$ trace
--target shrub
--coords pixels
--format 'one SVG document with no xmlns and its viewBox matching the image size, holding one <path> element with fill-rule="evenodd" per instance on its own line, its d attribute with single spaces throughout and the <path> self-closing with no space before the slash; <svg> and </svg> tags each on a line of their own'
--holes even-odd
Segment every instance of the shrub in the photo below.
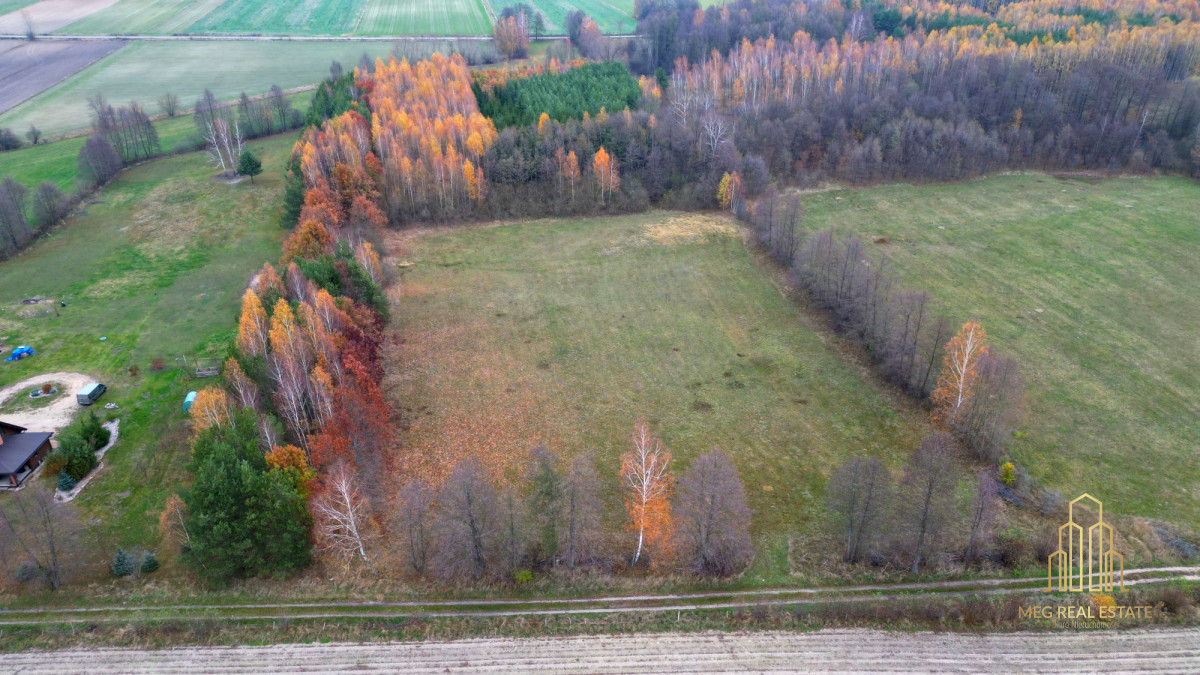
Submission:
<svg viewBox="0 0 1200 675">
<path fill-rule="evenodd" d="M 111 568 L 114 575 L 118 577 L 124 577 L 132 575 L 136 570 L 136 564 L 133 556 L 122 548 L 119 547 L 113 559 Z"/>
<path fill-rule="evenodd" d="M 16 569 L 15 577 L 18 582 L 25 583 L 31 582 L 39 576 L 40 572 L 37 566 L 29 562 L 24 562 Z"/>
<path fill-rule="evenodd" d="M 1007 568 L 1018 568 L 1023 562 L 1028 552 L 1028 545 L 1021 533 L 1013 530 L 1009 530 L 1000 535 L 997 539 L 999 562 Z"/>
<path fill-rule="evenodd" d="M 1011 462 L 1007 462 L 1002 466 L 1001 479 L 1005 486 L 1011 487 L 1015 479 L 1015 465 Z"/>
<path fill-rule="evenodd" d="M 0 128 L 0 151 L 5 151 L 17 149 L 21 147 L 22 143 L 17 135 L 8 128 Z"/>
<path fill-rule="evenodd" d="M 57 452 L 62 453 L 66 460 L 64 471 L 77 481 L 87 475 L 98 464 L 94 451 L 82 437 L 77 430 L 69 430 L 60 437 L 60 446 Z"/>
<path fill-rule="evenodd" d="M 67 466 L 68 460 L 61 448 L 48 454 L 43 463 L 44 476 L 55 476 L 63 472 Z"/>
<path fill-rule="evenodd" d="M 142 558 L 140 569 L 142 573 L 147 574 L 154 572 L 159 568 L 159 563 L 155 555 L 152 551 L 146 551 Z"/>
<path fill-rule="evenodd" d="M 73 489 L 74 489 L 78 481 L 65 471 L 61 471 L 58 475 L 57 489 L 63 492 L 68 492 Z"/>
<path fill-rule="evenodd" d="M 107 445 L 111 437 L 111 432 L 103 426 L 96 414 L 92 411 L 88 411 L 83 417 L 80 424 L 80 435 L 90 447 L 93 452 Z"/>
</svg>

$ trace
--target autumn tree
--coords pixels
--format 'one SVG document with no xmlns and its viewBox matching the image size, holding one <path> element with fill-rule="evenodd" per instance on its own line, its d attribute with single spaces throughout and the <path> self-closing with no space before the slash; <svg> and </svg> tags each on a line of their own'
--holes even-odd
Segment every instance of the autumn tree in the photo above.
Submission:
<svg viewBox="0 0 1200 675">
<path fill-rule="evenodd" d="M 679 477 L 676 492 L 674 510 L 677 550 L 683 562 L 694 573 L 704 575 L 727 576 L 740 570 L 750 563 L 754 554 L 749 528 L 751 517 L 740 477 L 727 456 L 718 450 L 712 450 L 698 457 Z"/>
<path fill-rule="evenodd" d="M 737 171 L 730 173 L 725 173 L 719 182 L 717 194 L 718 201 L 722 209 L 727 209 L 733 212 L 737 211 L 743 197 L 743 188 L 741 179 Z"/>
<path fill-rule="evenodd" d="M 493 36 L 497 49 L 509 60 L 518 57 L 522 57 L 527 53 L 529 45 L 529 29 L 527 17 L 524 13 L 518 13 L 514 15 L 499 19 L 493 29 Z"/>
<path fill-rule="evenodd" d="M 257 293 L 251 289 L 247 289 L 243 295 L 242 309 L 239 321 L 237 340 L 238 349 L 244 355 L 250 357 L 266 356 L 268 346 L 269 324 L 267 316 Z"/>
<path fill-rule="evenodd" d="M 231 356 L 226 361 L 222 369 L 222 373 L 230 390 L 232 391 L 237 407 L 258 410 L 259 406 L 259 389 L 257 383 L 246 374 L 237 359 Z"/>
<path fill-rule="evenodd" d="M 186 517 L 187 508 L 183 499 L 177 493 L 172 493 L 168 498 L 159 516 L 159 531 L 163 541 L 170 543 L 178 550 L 182 550 L 189 546 L 191 538 L 187 528 Z"/>
<path fill-rule="evenodd" d="M 621 476 L 626 495 L 626 508 L 628 515 L 628 530 L 637 533 L 637 540 L 632 559 L 633 564 L 637 564 L 645 547 L 655 554 L 663 553 L 671 534 L 672 520 L 669 501 L 674 481 L 670 466 L 671 454 L 663 449 L 661 440 L 651 432 L 646 421 L 638 421 L 631 437 L 632 450 L 621 456 Z"/>
<path fill-rule="evenodd" d="M 359 491 L 357 473 L 342 460 L 329 469 L 321 481 L 322 488 L 312 502 L 316 536 L 320 549 L 340 561 L 346 569 L 356 560 L 360 561 L 374 572 L 375 568 L 367 552 L 368 542 L 373 536 L 368 502 Z"/>
<path fill-rule="evenodd" d="M 408 563 L 414 573 L 420 576 L 425 574 L 427 567 L 433 542 L 433 533 L 431 520 L 433 513 L 433 493 L 422 479 L 413 479 L 400 490 L 397 529 L 402 535 Z"/>
<path fill-rule="evenodd" d="M 617 190 L 620 184 L 620 173 L 617 159 L 609 154 L 602 145 L 596 152 L 593 158 L 592 170 L 600 192 L 600 203 L 604 204 L 608 196 Z"/>
<path fill-rule="evenodd" d="M 438 542 L 434 559 L 436 572 L 447 579 L 470 577 L 477 581 L 482 580 L 495 559 L 501 522 L 499 498 L 478 461 L 471 458 L 461 461 L 451 472 L 438 495 Z"/>
<path fill-rule="evenodd" d="M 275 445 L 264 456 L 268 470 L 279 472 L 286 476 L 301 498 L 307 498 L 317 477 L 315 472 L 308 464 L 307 456 L 301 448 L 293 445 Z"/>
<path fill-rule="evenodd" d="M 917 574 L 930 549 L 934 548 L 942 529 L 952 509 L 954 478 L 954 438 L 946 433 L 937 433 L 924 439 L 911 456 L 905 468 L 903 483 L 904 524 L 910 537 L 909 544 L 912 558 L 911 573 Z"/>
<path fill-rule="evenodd" d="M 854 458 L 843 463 L 834 471 L 826 490 L 826 506 L 835 518 L 839 530 L 844 539 L 843 561 L 856 564 L 874 544 L 890 503 L 891 489 L 891 475 L 877 458 Z"/>
<path fill-rule="evenodd" d="M 207 387 L 200 389 L 190 409 L 193 434 L 198 435 L 211 428 L 221 428 L 230 424 L 233 416 L 233 410 L 232 403 L 226 391 L 217 387 Z"/>
<path fill-rule="evenodd" d="M 994 462 L 999 459 L 1021 419 L 1024 396 L 1024 385 L 1017 362 L 1014 358 L 992 352 L 988 352 L 979 357 L 970 397 L 959 413 L 954 425 L 954 429 L 974 456 L 983 461 Z"/>
<path fill-rule="evenodd" d="M 948 342 L 945 348 L 942 368 L 937 385 L 931 396 L 932 401 L 936 407 L 935 418 L 942 425 L 952 428 L 957 424 L 960 413 L 970 401 L 977 378 L 980 359 L 988 353 L 985 332 L 977 322 L 972 321 L 963 325 L 959 333 Z"/>
<path fill-rule="evenodd" d="M 329 254 L 333 248 L 335 240 L 326 227 L 316 220 L 306 220 L 285 240 L 282 261 L 286 263 L 296 259 L 316 259 Z"/>
</svg>

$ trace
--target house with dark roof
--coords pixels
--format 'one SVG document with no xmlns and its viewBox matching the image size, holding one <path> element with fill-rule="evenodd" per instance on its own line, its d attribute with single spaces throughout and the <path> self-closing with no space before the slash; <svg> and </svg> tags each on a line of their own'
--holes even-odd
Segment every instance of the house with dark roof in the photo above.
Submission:
<svg viewBox="0 0 1200 675">
<path fill-rule="evenodd" d="M 0 421 L 0 489 L 19 487 L 30 474 L 39 466 L 51 449 L 50 439 L 53 433 L 41 432 L 27 432 L 26 428 Z"/>
</svg>

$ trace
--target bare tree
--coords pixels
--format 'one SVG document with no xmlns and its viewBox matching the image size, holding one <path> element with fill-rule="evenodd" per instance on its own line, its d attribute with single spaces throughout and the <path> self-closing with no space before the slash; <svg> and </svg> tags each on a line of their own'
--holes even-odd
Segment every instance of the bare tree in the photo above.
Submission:
<svg viewBox="0 0 1200 675">
<path fill-rule="evenodd" d="M 966 565 L 970 565 L 979 555 L 979 550 L 984 541 L 990 536 L 990 531 L 999 509 L 999 495 L 1000 485 L 988 471 L 980 471 L 977 476 L 976 494 L 973 501 L 971 527 L 970 534 L 963 558 Z"/>
<path fill-rule="evenodd" d="M 42 131 L 34 125 L 31 124 L 25 135 L 32 145 L 37 145 L 42 137 Z"/>
<path fill-rule="evenodd" d="M 25 204 L 28 190 L 21 184 L 10 176 L 0 182 L 0 244 L 9 255 L 13 254 L 26 244 L 32 236 L 32 231 L 29 226 L 26 214 Z"/>
<path fill-rule="evenodd" d="M 344 462 L 338 461 L 327 474 L 324 481 L 324 489 L 312 502 L 317 541 L 319 546 L 339 560 L 348 568 L 357 557 L 374 572 L 375 568 L 366 551 L 367 543 L 371 537 L 369 504 L 360 492 L 355 471 Z"/>
<path fill-rule="evenodd" d="M 501 519 L 499 537 L 501 574 L 509 578 L 522 567 L 525 560 L 528 540 L 527 531 L 527 520 L 524 506 L 514 487 L 509 484 L 500 495 L 500 513 Z"/>
<path fill-rule="evenodd" d="M 158 104 L 163 113 L 172 118 L 178 114 L 179 106 L 179 100 L 178 96 L 172 93 L 168 92 L 159 99 Z"/>
<path fill-rule="evenodd" d="M 716 157 L 721 146 L 731 135 L 733 128 L 733 123 L 725 117 L 717 113 L 710 113 L 703 118 L 701 125 L 705 145 L 708 151 L 708 158 Z"/>
<path fill-rule="evenodd" d="M 602 508 L 598 492 L 599 480 L 590 457 L 581 454 L 571 461 L 563 482 L 562 501 L 566 524 L 559 532 L 561 539 L 560 547 L 568 569 L 575 569 L 577 565 L 594 559 L 598 552 L 600 541 L 600 520 Z"/>
<path fill-rule="evenodd" d="M 545 445 L 538 445 L 531 451 L 527 479 L 529 486 L 529 509 L 531 524 L 536 531 L 540 555 L 553 564 L 557 564 L 560 540 L 560 526 L 563 520 L 563 478 L 558 467 L 558 459 Z"/>
<path fill-rule="evenodd" d="M 39 228 L 45 228 L 55 224 L 65 217 L 69 207 L 69 203 L 65 194 L 53 182 L 45 181 L 37 186 L 34 191 L 32 208 L 35 220 Z"/>
<path fill-rule="evenodd" d="M 476 459 L 470 458 L 459 463 L 453 470 L 439 493 L 438 544 L 434 560 L 437 574 L 449 578 L 469 576 L 476 580 L 482 580 L 494 558 L 497 544 L 500 507 L 496 492 L 485 476 L 483 468 Z"/>
<path fill-rule="evenodd" d="M 905 521 L 912 536 L 912 556 L 911 573 L 917 574 L 927 551 L 935 546 L 940 531 L 951 509 L 952 490 L 954 485 L 953 466 L 954 438 L 948 433 L 938 433 L 925 438 L 910 458 L 904 474 L 905 501 L 906 507 Z"/>
<path fill-rule="evenodd" d="M 70 506 L 66 504 L 56 504 L 51 491 L 39 485 L 30 485 L 5 500 L 0 500 L 0 530 L 7 533 L 5 546 L 16 550 L 32 565 L 52 591 L 60 588 L 68 571 L 72 553 L 81 550 L 82 527 Z"/>
<path fill-rule="evenodd" d="M 726 455 L 718 450 L 712 450 L 698 457 L 679 478 L 675 508 L 678 550 L 688 568 L 698 574 L 727 576 L 744 568 L 753 558 L 754 553 L 749 530 L 751 516 L 740 477 Z"/>
<path fill-rule="evenodd" d="M 237 163 L 242 153 L 244 140 L 238 118 L 228 119 L 222 116 L 218 116 L 202 133 L 214 164 L 220 167 L 223 174 L 228 176 L 236 172 Z"/>
<path fill-rule="evenodd" d="M 102 135 L 92 135 L 80 149 L 77 159 L 78 166 L 81 176 L 92 185 L 102 185 L 117 175 L 123 167 L 123 161 L 115 149 Z"/>
<path fill-rule="evenodd" d="M 871 548 L 878 534 L 877 529 L 889 503 L 891 488 L 891 475 L 877 458 L 855 458 L 845 462 L 836 469 L 830 480 L 826 493 L 827 508 L 834 514 L 845 538 L 844 562 L 855 563 Z"/>
<path fill-rule="evenodd" d="M 1021 418 L 1024 386 L 1017 362 L 1012 358 L 991 352 L 980 356 L 976 369 L 977 375 L 972 388 L 972 394 L 955 420 L 954 427 L 974 455 L 981 460 L 993 462 L 998 459 Z"/>
<path fill-rule="evenodd" d="M 416 575 L 424 575 L 428 564 L 432 531 L 430 523 L 433 496 L 428 486 L 421 479 L 415 479 L 404 486 L 400 493 L 400 508 L 399 529 L 403 532 L 405 539 L 404 543 L 407 551 L 409 564 Z"/>
</svg>

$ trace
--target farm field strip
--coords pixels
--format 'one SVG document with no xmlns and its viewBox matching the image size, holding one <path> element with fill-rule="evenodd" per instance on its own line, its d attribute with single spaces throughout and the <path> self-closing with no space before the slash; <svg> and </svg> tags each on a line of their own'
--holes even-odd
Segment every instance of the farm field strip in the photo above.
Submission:
<svg viewBox="0 0 1200 675">
<path fill-rule="evenodd" d="M 370 0 L 355 31 L 355 35 L 370 36 L 399 35 L 488 35 L 491 31 L 487 0 L 448 0 L 431 3 L 424 0 Z"/>
<path fill-rule="evenodd" d="M 315 34 L 340 35 L 350 32 L 358 21 L 368 0 L 283 0 L 265 3 L 258 0 L 225 0 L 225 2 L 191 26 L 188 32 L 199 33 L 247 33 L 311 35 Z"/>
<path fill-rule="evenodd" d="M 0 72 L 7 74 L 0 81 L 0 114 L 51 87 L 115 51 L 126 43 L 118 40 L 78 42 L 49 42 L 40 41 L 22 42 L 0 52 Z"/>
<path fill-rule="evenodd" d="M 285 89 L 311 84 L 327 75 L 330 62 L 336 59 L 347 65 L 356 63 L 363 52 L 373 56 L 387 55 L 390 43 L 323 42 L 319 43 L 234 41 L 164 41 L 160 42 L 134 42 L 90 67 L 1 115 L 0 125 L 23 130 L 33 123 L 50 135 L 85 129 L 89 123 L 86 99 L 96 93 L 103 93 L 113 105 L 120 105 L 136 100 L 153 112 L 156 100 L 169 91 L 178 95 L 182 109 L 191 107 L 207 87 L 220 100 L 233 100 L 243 91 L 251 95 L 266 93 L 273 83 Z"/>
<path fill-rule="evenodd" d="M 593 18 L 604 33 L 627 33 L 636 28 L 636 21 L 633 17 L 633 4 L 624 0 L 531 0 L 531 4 L 545 16 L 547 34 L 565 34 L 566 14 L 579 8 Z M 498 1 L 495 5 L 499 8 L 517 3 Z"/>
<path fill-rule="evenodd" d="M 996 673 L 1055 668 L 1085 672 L 1104 670 L 1116 663 L 1147 672 L 1194 670 L 1200 657 L 1200 634 L 1188 627 L 1076 633 L 1020 632 L 982 635 L 935 632 L 909 633 L 859 629 L 827 629 L 810 632 L 686 632 L 627 635 L 577 635 L 535 638 L 499 638 L 369 643 L 341 643 L 179 647 L 164 649 L 71 649 L 59 651 L 30 650 L 4 655 L 11 665 L 24 673 L 57 673 L 84 670 L 135 672 L 150 664 L 194 671 L 251 671 L 296 672 L 310 669 L 328 672 L 365 669 L 398 673 L 435 672 L 452 669 L 458 672 L 532 672 L 547 669 L 565 673 L 658 672 L 779 672 L 795 670 L 801 662 L 807 671 L 864 672 L 879 669 L 881 663 L 893 671 L 929 672 L 949 669 Z"/>
<path fill-rule="evenodd" d="M 57 32 L 86 35 L 95 34 L 166 34 L 181 33 L 220 6 L 224 0 L 120 0 L 118 3 L 68 25 Z"/>
<path fill-rule="evenodd" d="M 27 31 L 26 14 L 31 21 L 34 29 L 37 33 L 47 33 L 55 31 L 116 3 L 119 0 L 42 0 L 10 13 L 0 16 L 0 34 L 24 35 Z"/>
</svg>

